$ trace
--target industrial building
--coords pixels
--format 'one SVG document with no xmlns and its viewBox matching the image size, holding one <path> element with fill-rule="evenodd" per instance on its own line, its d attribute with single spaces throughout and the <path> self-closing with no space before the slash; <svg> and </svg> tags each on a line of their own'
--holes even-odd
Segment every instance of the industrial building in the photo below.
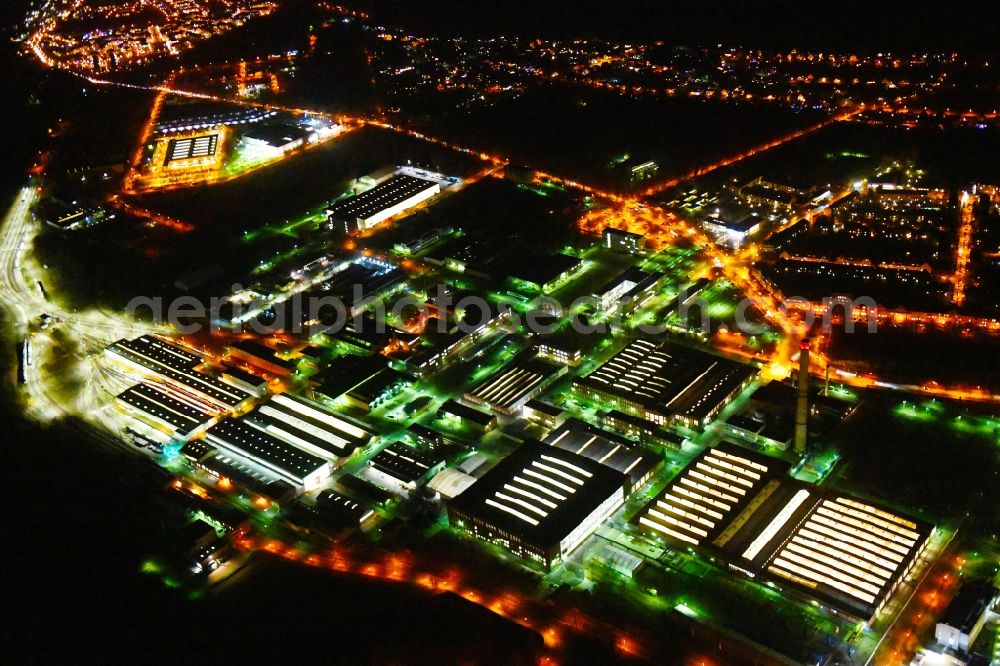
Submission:
<svg viewBox="0 0 1000 666">
<path fill-rule="evenodd" d="M 572 417 L 545 438 L 544 442 L 550 445 L 597 462 L 622 474 L 627 480 L 627 494 L 634 492 L 649 480 L 664 465 L 664 459 L 641 450 L 636 443 L 623 437 L 602 430 Z"/>
<path fill-rule="evenodd" d="M 565 374 L 568 369 L 564 366 L 553 366 L 534 359 L 520 358 L 508 365 L 464 395 L 464 399 L 475 404 L 485 406 L 491 411 L 499 415 L 511 416 L 519 412 L 526 402 L 540 394 L 551 383 Z"/>
<path fill-rule="evenodd" d="M 448 400 L 438 408 L 437 413 L 440 418 L 458 423 L 484 434 L 495 428 L 499 424 L 496 415 L 485 413 L 452 400 Z"/>
<path fill-rule="evenodd" d="M 775 480 L 787 471 L 788 465 L 782 461 L 766 459 L 727 444 L 706 450 L 691 462 L 643 511 L 636 520 L 639 525 L 674 542 L 698 546 L 713 541 L 725 527 L 765 486 L 773 491 L 781 484 Z"/>
<path fill-rule="evenodd" d="M 985 625 L 993 609 L 1000 601 L 1000 591 L 989 580 L 965 581 L 958 593 L 952 600 L 937 622 L 935 629 L 935 639 L 942 645 L 953 650 L 968 652 Z"/>
<path fill-rule="evenodd" d="M 594 530 L 623 504 L 626 480 L 622 474 L 590 459 L 534 440 L 525 442 L 447 504 L 450 524 L 477 537 L 495 544 L 518 556 L 550 569 L 566 559 Z"/>
<path fill-rule="evenodd" d="M 633 341 L 589 375 L 574 381 L 574 390 L 588 399 L 607 404 L 614 409 L 639 416 L 660 426 L 674 423 L 693 428 L 704 427 L 757 376 L 756 368 L 693 349 L 669 343 L 658 344 L 643 338 Z"/>
<path fill-rule="evenodd" d="M 442 445 L 444 442 L 444 438 L 443 434 L 426 426 L 419 423 L 413 423 L 407 427 L 406 432 L 411 441 L 419 445 L 432 448 Z"/>
<path fill-rule="evenodd" d="M 268 388 L 268 381 L 265 379 L 245 371 L 237 367 L 229 367 L 222 372 L 219 377 L 221 381 L 237 388 L 245 391 L 258 398 L 262 398 L 266 395 Z"/>
<path fill-rule="evenodd" d="M 551 333 L 534 335 L 533 341 L 538 354 L 548 360 L 571 366 L 578 366 L 588 354 L 594 350 L 604 337 L 596 333 L 589 334 L 577 331 L 574 327 L 570 326 Z"/>
<path fill-rule="evenodd" d="M 150 335 L 145 335 L 133 340 L 120 340 L 105 349 L 105 356 L 111 361 L 128 369 L 167 383 L 221 411 L 234 411 L 245 405 L 253 397 L 251 392 L 224 382 L 196 370 L 203 362 L 199 356 Z"/>
<path fill-rule="evenodd" d="M 868 621 L 876 615 L 919 559 L 932 531 L 930 526 L 894 514 L 870 503 L 795 481 L 788 477 L 789 464 L 722 443 L 706 450 L 688 464 L 634 519 L 641 529 L 677 545 L 698 547 L 727 564 L 732 570 L 754 578 L 766 578 L 823 602 L 849 617 Z"/>
<path fill-rule="evenodd" d="M 656 272 L 649 272 L 633 267 L 610 281 L 592 295 L 600 312 L 608 316 L 616 314 L 630 314 L 650 300 L 665 283 L 667 275 Z"/>
<path fill-rule="evenodd" d="M 106 208 L 93 202 L 63 201 L 53 197 L 40 203 L 32 212 L 34 217 L 57 229 L 64 231 L 73 231 L 94 226 L 105 221 L 115 219 L 117 215 Z"/>
<path fill-rule="evenodd" d="M 549 292 L 566 280 L 582 266 L 582 260 L 560 253 L 532 260 L 521 260 L 509 271 L 509 277 L 515 285 L 523 286 L 536 291 Z"/>
<path fill-rule="evenodd" d="M 327 210 L 330 225 L 343 227 L 349 233 L 366 230 L 438 194 L 441 190 L 440 184 L 434 180 L 424 179 L 398 171 L 370 189 L 335 204 Z"/>
<path fill-rule="evenodd" d="M 372 442 L 375 434 L 361 423 L 330 411 L 317 403 L 298 396 L 279 394 L 246 417 L 269 433 L 295 446 L 318 456 L 331 460 L 350 456 L 355 450 Z"/>
<path fill-rule="evenodd" d="M 463 313 L 461 325 L 444 334 L 434 333 L 435 327 L 429 319 L 426 328 L 426 335 L 431 341 L 433 348 L 421 350 L 406 360 L 405 368 L 418 377 L 424 377 L 438 370 L 448 363 L 473 349 L 484 340 L 501 330 L 504 325 L 510 322 L 510 310 L 487 303 L 485 310 L 481 308 L 469 308 Z"/>
<path fill-rule="evenodd" d="M 376 377 L 387 369 L 386 358 L 379 356 L 368 356 L 344 355 L 334 359 L 318 378 L 320 385 L 314 390 L 315 394 L 332 402 L 340 400 L 357 387 L 367 381 Z"/>
<path fill-rule="evenodd" d="M 524 405 L 521 413 L 524 418 L 533 421 L 547 428 L 554 428 L 561 423 L 564 412 L 561 408 L 555 406 L 537 399 L 530 399 Z"/>
<path fill-rule="evenodd" d="M 394 246 L 394 250 L 398 253 L 405 255 L 414 255 L 428 248 L 443 239 L 455 233 L 455 229 L 452 225 L 434 228 L 415 237 L 398 242 Z"/>
<path fill-rule="evenodd" d="M 151 423 L 172 437 L 185 438 L 216 419 L 216 415 L 204 405 L 186 398 L 183 394 L 161 384 L 140 383 L 127 389 L 116 397 L 129 413 L 130 412 Z"/>
<path fill-rule="evenodd" d="M 250 129 L 242 133 L 240 141 L 245 152 L 257 158 L 270 159 L 279 157 L 305 145 L 310 133 L 307 129 L 288 123 L 280 124 L 264 124 Z"/>
<path fill-rule="evenodd" d="M 644 418 L 613 409 L 601 416 L 601 426 L 620 433 L 637 440 L 650 450 L 663 449 L 680 450 L 683 445 L 683 438 L 659 425 Z"/>
<path fill-rule="evenodd" d="M 373 508 L 366 503 L 348 497 L 332 490 L 324 490 L 317 494 L 316 501 L 316 511 L 329 522 L 338 523 L 355 527 L 360 525 L 375 515 Z"/>
<path fill-rule="evenodd" d="M 794 424 L 791 420 L 774 417 L 761 420 L 745 415 L 736 415 L 728 418 L 722 426 L 727 433 L 739 439 L 759 447 L 771 447 L 783 451 L 788 450 L 792 442 L 794 434 Z"/>
<path fill-rule="evenodd" d="M 412 383 L 411 377 L 388 367 L 354 387 L 343 396 L 350 405 L 366 411 L 376 409 L 390 401 Z"/>
<path fill-rule="evenodd" d="M 274 474 L 255 465 L 252 461 L 235 456 L 218 448 L 200 439 L 192 439 L 184 444 L 180 451 L 190 464 L 204 471 L 221 482 L 228 482 L 254 495 L 282 505 L 292 500 L 297 494 L 296 487 L 284 480 L 275 478 Z"/>
<path fill-rule="evenodd" d="M 159 135 L 215 129 L 222 127 L 255 123 L 277 115 L 276 111 L 259 107 L 238 105 L 200 100 L 193 102 L 183 100 L 172 100 L 163 106 L 157 118 L 154 134 Z"/>
<path fill-rule="evenodd" d="M 261 466 L 276 478 L 290 483 L 300 491 L 319 488 L 330 476 L 332 469 L 328 460 L 289 443 L 248 420 L 226 419 L 207 430 L 205 441 L 210 445 L 235 456 L 248 459 Z"/>
<path fill-rule="evenodd" d="M 752 236 L 760 230 L 763 220 L 756 212 L 744 217 L 734 220 L 715 215 L 708 216 L 703 221 L 703 226 L 719 243 L 734 249 L 738 249 Z"/>
<path fill-rule="evenodd" d="M 276 350 L 256 341 L 252 340 L 238 340 L 229 345 L 228 350 L 230 357 L 238 360 L 273 376 L 285 377 L 291 375 L 297 367 L 297 362 L 281 358 Z"/>
<path fill-rule="evenodd" d="M 449 500 L 454 499 L 477 481 L 475 477 L 456 468 L 449 467 L 441 471 L 435 475 L 428 485 L 429 489 L 440 494 L 444 499 Z"/>
<path fill-rule="evenodd" d="M 387 297 L 403 288 L 406 273 L 393 264 L 375 258 L 361 257 L 344 265 L 319 286 L 319 291 L 306 293 L 323 298 L 337 297 L 346 307 L 347 315 L 353 318 L 376 301 Z M 319 313 L 305 312 L 303 317 L 312 317 Z M 304 318 L 303 323 L 311 324 L 316 323 Z"/>
<path fill-rule="evenodd" d="M 383 450 L 370 460 L 368 473 L 375 480 L 388 489 L 392 490 L 411 491 L 424 484 L 444 468 L 446 460 L 442 455 L 421 452 L 401 442 L 395 442 Z"/>
<path fill-rule="evenodd" d="M 602 236 L 603 244 L 607 249 L 619 250 L 634 254 L 639 254 L 645 247 L 645 239 L 642 235 L 610 227 L 606 227 L 603 232 Z"/>
<path fill-rule="evenodd" d="M 185 163 L 190 161 L 213 157 L 217 153 L 219 134 L 207 134 L 209 135 L 192 136 L 170 140 L 167 150 L 166 165 L 173 165 L 177 163 Z"/>
</svg>

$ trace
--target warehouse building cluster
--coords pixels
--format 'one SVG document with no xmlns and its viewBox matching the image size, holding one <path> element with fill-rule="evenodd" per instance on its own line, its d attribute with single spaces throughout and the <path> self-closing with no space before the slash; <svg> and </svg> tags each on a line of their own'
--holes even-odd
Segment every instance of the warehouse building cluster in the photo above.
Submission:
<svg viewBox="0 0 1000 666">
<path fill-rule="evenodd" d="M 198 355 L 153 336 L 118 341 L 106 349 L 106 356 L 131 372 L 137 372 L 146 380 L 128 388 L 117 397 L 121 410 L 161 433 L 162 437 L 179 442 L 187 459 L 207 473 L 273 499 L 288 495 L 280 489 L 289 488 L 293 494 L 321 487 L 341 461 L 373 441 L 374 433 L 363 424 L 333 412 L 308 399 L 280 393 L 268 399 L 251 374 L 236 370 L 223 371 L 218 379 L 202 371 L 203 361 Z"/>
<path fill-rule="evenodd" d="M 782 583 L 853 618 L 869 621 L 878 614 L 924 553 L 932 530 L 929 525 L 895 514 L 871 503 L 794 481 L 788 475 L 787 463 L 724 444 L 705 450 L 682 470 L 634 519 L 640 529 L 677 545 L 697 547 L 727 563 L 733 571 Z"/>
</svg>

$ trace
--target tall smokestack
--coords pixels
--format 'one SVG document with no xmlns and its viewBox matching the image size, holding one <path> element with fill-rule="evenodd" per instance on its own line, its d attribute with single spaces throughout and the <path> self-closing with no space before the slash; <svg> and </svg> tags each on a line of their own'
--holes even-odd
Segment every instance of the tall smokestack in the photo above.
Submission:
<svg viewBox="0 0 1000 666">
<path fill-rule="evenodd" d="M 798 453 L 805 453 L 807 437 L 808 412 L 810 352 L 810 342 L 807 337 L 800 341 L 800 349 L 799 368 L 797 384 L 797 396 L 794 441 L 794 450 Z"/>
</svg>

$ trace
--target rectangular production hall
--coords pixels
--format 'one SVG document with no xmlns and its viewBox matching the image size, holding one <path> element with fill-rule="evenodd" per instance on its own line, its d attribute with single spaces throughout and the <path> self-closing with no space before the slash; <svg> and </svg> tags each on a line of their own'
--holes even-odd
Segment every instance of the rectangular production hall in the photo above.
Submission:
<svg viewBox="0 0 1000 666">
<path fill-rule="evenodd" d="M 326 481 L 332 472 L 332 466 L 328 460 L 293 445 L 246 420 L 226 419 L 206 431 L 206 443 L 230 454 L 247 459 L 261 466 L 276 478 L 288 482 L 300 491 L 316 489 Z"/>
<path fill-rule="evenodd" d="M 560 563 L 624 502 L 625 475 L 587 458 L 534 440 L 527 440 L 447 504 L 450 524 L 479 538 L 499 546 L 518 556 L 550 569 Z"/>
<path fill-rule="evenodd" d="M 653 474 L 663 467 L 664 459 L 640 449 L 638 443 L 621 436 L 600 429 L 575 418 L 571 418 L 555 430 L 549 433 L 544 442 L 552 446 L 587 458 L 623 474 L 627 479 L 627 494 L 631 494 L 652 478 Z"/>
<path fill-rule="evenodd" d="M 185 438 L 192 433 L 215 420 L 217 415 L 203 405 L 189 399 L 183 394 L 163 385 L 146 383 L 140 383 L 130 387 L 118 395 L 117 399 L 128 413 L 141 416 L 142 420 L 151 422 L 172 437 Z"/>
<path fill-rule="evenodd" d="M 364 231 L 432 197 L 441 191 L 440 183 L 397 171 L 391 176 L 370 189 L 335 204 L 328 209 L 328 218 L 331 224 L 343 224 L 348 232 Z"/>
<path fill-rule="evenodd" d="M 132 371 L 137 371 L 172 385 L 211 406 L 216 411 L 234 411 L 253 397 L 251 392 L 219 380 L 195 369 L 204 362 L 200 357 L 170 343 L 149 335 L 144 335 L 133 340 L 120 340 L 105 349 L 106 358 Z"/>
<path fill-rule="evenodd" d="M 670 343 L 659 343 L 637 338 L 586 377 L 574 379 L 574 390 L 585 398 L 609 404 L 614 409 L 640 416 L 662 427 L 674 423 L 692 428 L 702 428 L 712 420 L 743 390 L 749 386 L 758 373 L 755 367 L 727 359 L 702 351 Z"/>
<path fill-rule="evenodd" d="M 867 622 L 877 615 L 922 555 L 933 527 L 892 513 L 870 503 L 793 480 L 788 476 L 789 464 L 722 443 L 693 459 L 633 520 L 644 531 L 679 546 L 696 547 L 726 563 L 730 569 L 753 578 L 761 577 L 788 586 L 805 596 L 825 603 L 843 614 Z"/>
<path fill-rule="evenodd" d="M 175 163 L 214 157 L 217 151 L 219 138 L 219 134 L 209 134 L 198 136 L 192 136 L 174 139 L 170 139 L 166 159 L 166 164 L 171 165 Z"/>
<path fill-rule="evenodd" d="M 330 460 L 349 457 L 355 450 L 366 445 L 372 441 L 374 434 L 371 430 L 354 420 L 334 413 L 315 402 L 296 396 L 280 393 L 245 417 L 263 430 L 301 449 Z"/>
<path fill-rule="evenodd" d="M 520 412 L 525 403 L 539 394 L 555 380 L 565 374 L 568 369 L 564 366 L 554 366 L 538 360 L 523 358 L 515 361 L 478 385 L 464 395 L 464 399 L 474 404 L 481 405 L 496 414 L 509 416 Z"/>
</svg>

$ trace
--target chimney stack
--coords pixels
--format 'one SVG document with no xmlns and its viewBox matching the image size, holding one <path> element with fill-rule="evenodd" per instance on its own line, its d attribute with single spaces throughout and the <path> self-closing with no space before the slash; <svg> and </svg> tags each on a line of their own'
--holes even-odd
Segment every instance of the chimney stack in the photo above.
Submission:
<svg viewBox="0 0 1000 666">
<path fill-rule="evenodd" d="M 800 350 L 799 367 L 797 383 L 797 396 L 794 437 L 794 450 L 798 453 L 804 453 L 806 448 L 809 404 L 809 397 L 810 341 L 807 337 L 800 341 Z"/>
</svg>

